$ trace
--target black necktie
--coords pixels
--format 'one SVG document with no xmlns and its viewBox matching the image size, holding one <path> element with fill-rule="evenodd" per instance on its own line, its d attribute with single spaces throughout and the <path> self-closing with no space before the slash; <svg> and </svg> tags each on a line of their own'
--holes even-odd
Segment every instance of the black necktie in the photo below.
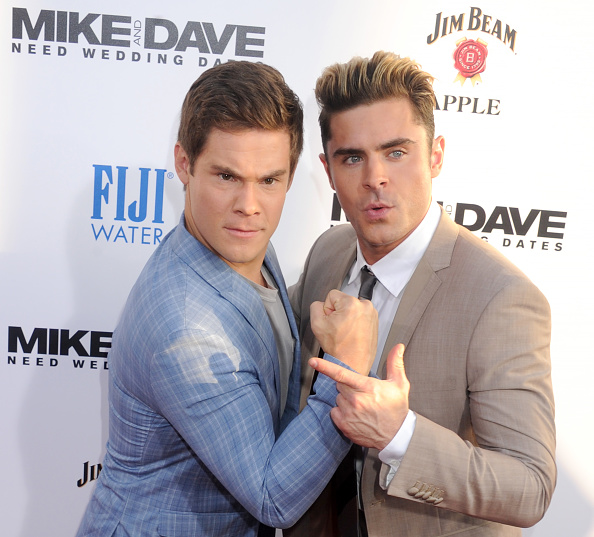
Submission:
<svg viewBox="0 0 594 537">
<path fill-rule="evenodd" d="M 366 450 L 358 445 L 353 445 L 350 451 L 339 468 L 342 472 L 341 480 L 336 484 L 338 489 L 336 494 L 338 506 L 337 524 L 339 533 L 344 537 L 367 537 L 366 524 L 361 502 L 360 491 L 361 473 Z M 361 283 L 358 295 L 359 300 L 371 300 L 374 288 L 378 280 L 366 264 L 360 269 Z"/>
<path fill-rule="evenodd" d="M 358 298 L 361 299 L 372 300 L 373 291 L 374 287 L 378 280 L 370 269 L 367 265 L 366 265 L 361 268 L 360 276 L 361 274 L 361 284 L 358 295 Z"/>
</svg>

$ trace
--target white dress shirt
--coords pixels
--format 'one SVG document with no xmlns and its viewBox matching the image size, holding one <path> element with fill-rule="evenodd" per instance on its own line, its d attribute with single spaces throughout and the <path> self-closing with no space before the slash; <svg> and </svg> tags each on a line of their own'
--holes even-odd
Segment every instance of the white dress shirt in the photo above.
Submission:
<svg viewBox="0 0 594 537">
<path fill-rule="evenodd" d="M 342 291 L 357 298 L 361 282 L 360 271 L 363 266 L 368 265 L 378 280 L 374 289 L 372 302 L 378 313 L 379 320 L 377 354 L 371 372 L 376 374 L 386 340 L 405 288 L 426 250 L 437 228 L 441 215 L 441 209 L 437 203 L 432 202 L 425 217 L 413 232 L 399 245 L 373 265 L 367 264 L 361 252 L 359 242 L 357 242 L 357 256 L 342 285 Z M 381 461 L 391 466 L 391 470 L 388 474 L 385 483 L 379 483 L 385 489 L 393 477 L 408 447 L 414 431 L 416 420 L 415 413 L 410 410 L 402 426 L 391 442 L 378 454 Z"/>
</svg>

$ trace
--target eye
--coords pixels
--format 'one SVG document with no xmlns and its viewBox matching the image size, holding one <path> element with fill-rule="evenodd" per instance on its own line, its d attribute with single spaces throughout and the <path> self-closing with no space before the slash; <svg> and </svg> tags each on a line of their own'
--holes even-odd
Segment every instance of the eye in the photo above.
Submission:
<svg viewBox="0 0 594 537">
<path fill-rule="evenodd" d="M 358 163 L 362 161 L 362 157 L 361 157 L 357 155 L 351 155 L 347 157 L 346 156 L 345 163 L 350 164 L 354 164 Z"/>
<path fill-rule="evenodd" d="M 233 177 L 231 174 L 225 173 L 219 173 L 218 176 L 224 181 L 229 181 L 233 179 Z"/>
<path fill-rule="evenodd" d="M 395 150 L 391 152 L 390 155 L 395 158 L 398 159 L 402 158 L 405 154 L 404 151 L 400 150 Z"/>
<path fill-rule="evenodd" d="M 273 185 L 276 181 L 276 179 L 271 177 L 267 178 L 265 178 L 263 182 L 264 182 L 265 185 Z"/>
</svg>

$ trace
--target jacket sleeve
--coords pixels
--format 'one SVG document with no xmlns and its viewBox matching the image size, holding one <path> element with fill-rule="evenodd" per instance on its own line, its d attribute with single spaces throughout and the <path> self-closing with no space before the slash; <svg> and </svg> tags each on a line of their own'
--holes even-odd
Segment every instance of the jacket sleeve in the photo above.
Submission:
<svg viewBox="0 0 594 537">
<path fill-rule="evenodd" d="M 389 495 L 419 502 L 426 502 L 468 515 L 522 527 L 531 526 L 542 518 L 550 502 L 556 481 L 554 408 L 549 350 L 550 340 L 550 308 L 544 296 L 529 282 L 518 281 L 500 290 L 488 304 L 474 327 L 467 356 L 467 375 L 470 415 L 476 442 L 465 441 L 454 432 L 419 415 L 411 442 L 399 468 L 388 489 Z M 389 468 L 383 464 L 380 478 Z"/>
<path fill-rule="evenodd" d="M 258 520 L 270 526 L 282 528 L 292 525 L 317 497 L 350 447 L 350 443 L 337 430 L 329 415 L 337 394 L 334 382 L 323 376 L 316 382 L 316 395 L 311 397 L 304 411 L 292 421 L 277 440 L 275 436 L 271 412 L 259 381 L 260 371 L 251 356 L 253 349 L 235 347 L 221 329 L 215 333 L 193 329 L 176 331 L 152 359 L 150 377 L 153 407 L 169 421 L 200 460 L 231 494 Z M 225 328 L 241 330 L 240 326 Z"/>
</svg>

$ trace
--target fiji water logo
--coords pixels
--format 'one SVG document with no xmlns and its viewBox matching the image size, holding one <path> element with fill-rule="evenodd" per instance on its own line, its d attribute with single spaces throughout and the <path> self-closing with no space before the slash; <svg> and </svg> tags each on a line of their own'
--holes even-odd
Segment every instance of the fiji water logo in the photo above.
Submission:
<svg viewBox="0 0 594 537">
<path fill-rule="evenodd" d="M 95 241 L 100 242 L 127 244 L 157 245 L 161 241 L 165 224 L 163 216 L 165 182 L 173 178 L 174 174 L 164 169 L 141 168 L 133 171 L 126 166 L 117 166 L 94 164 L 93 206 L 91 220 L 92 235 Z"/>
</svg>

